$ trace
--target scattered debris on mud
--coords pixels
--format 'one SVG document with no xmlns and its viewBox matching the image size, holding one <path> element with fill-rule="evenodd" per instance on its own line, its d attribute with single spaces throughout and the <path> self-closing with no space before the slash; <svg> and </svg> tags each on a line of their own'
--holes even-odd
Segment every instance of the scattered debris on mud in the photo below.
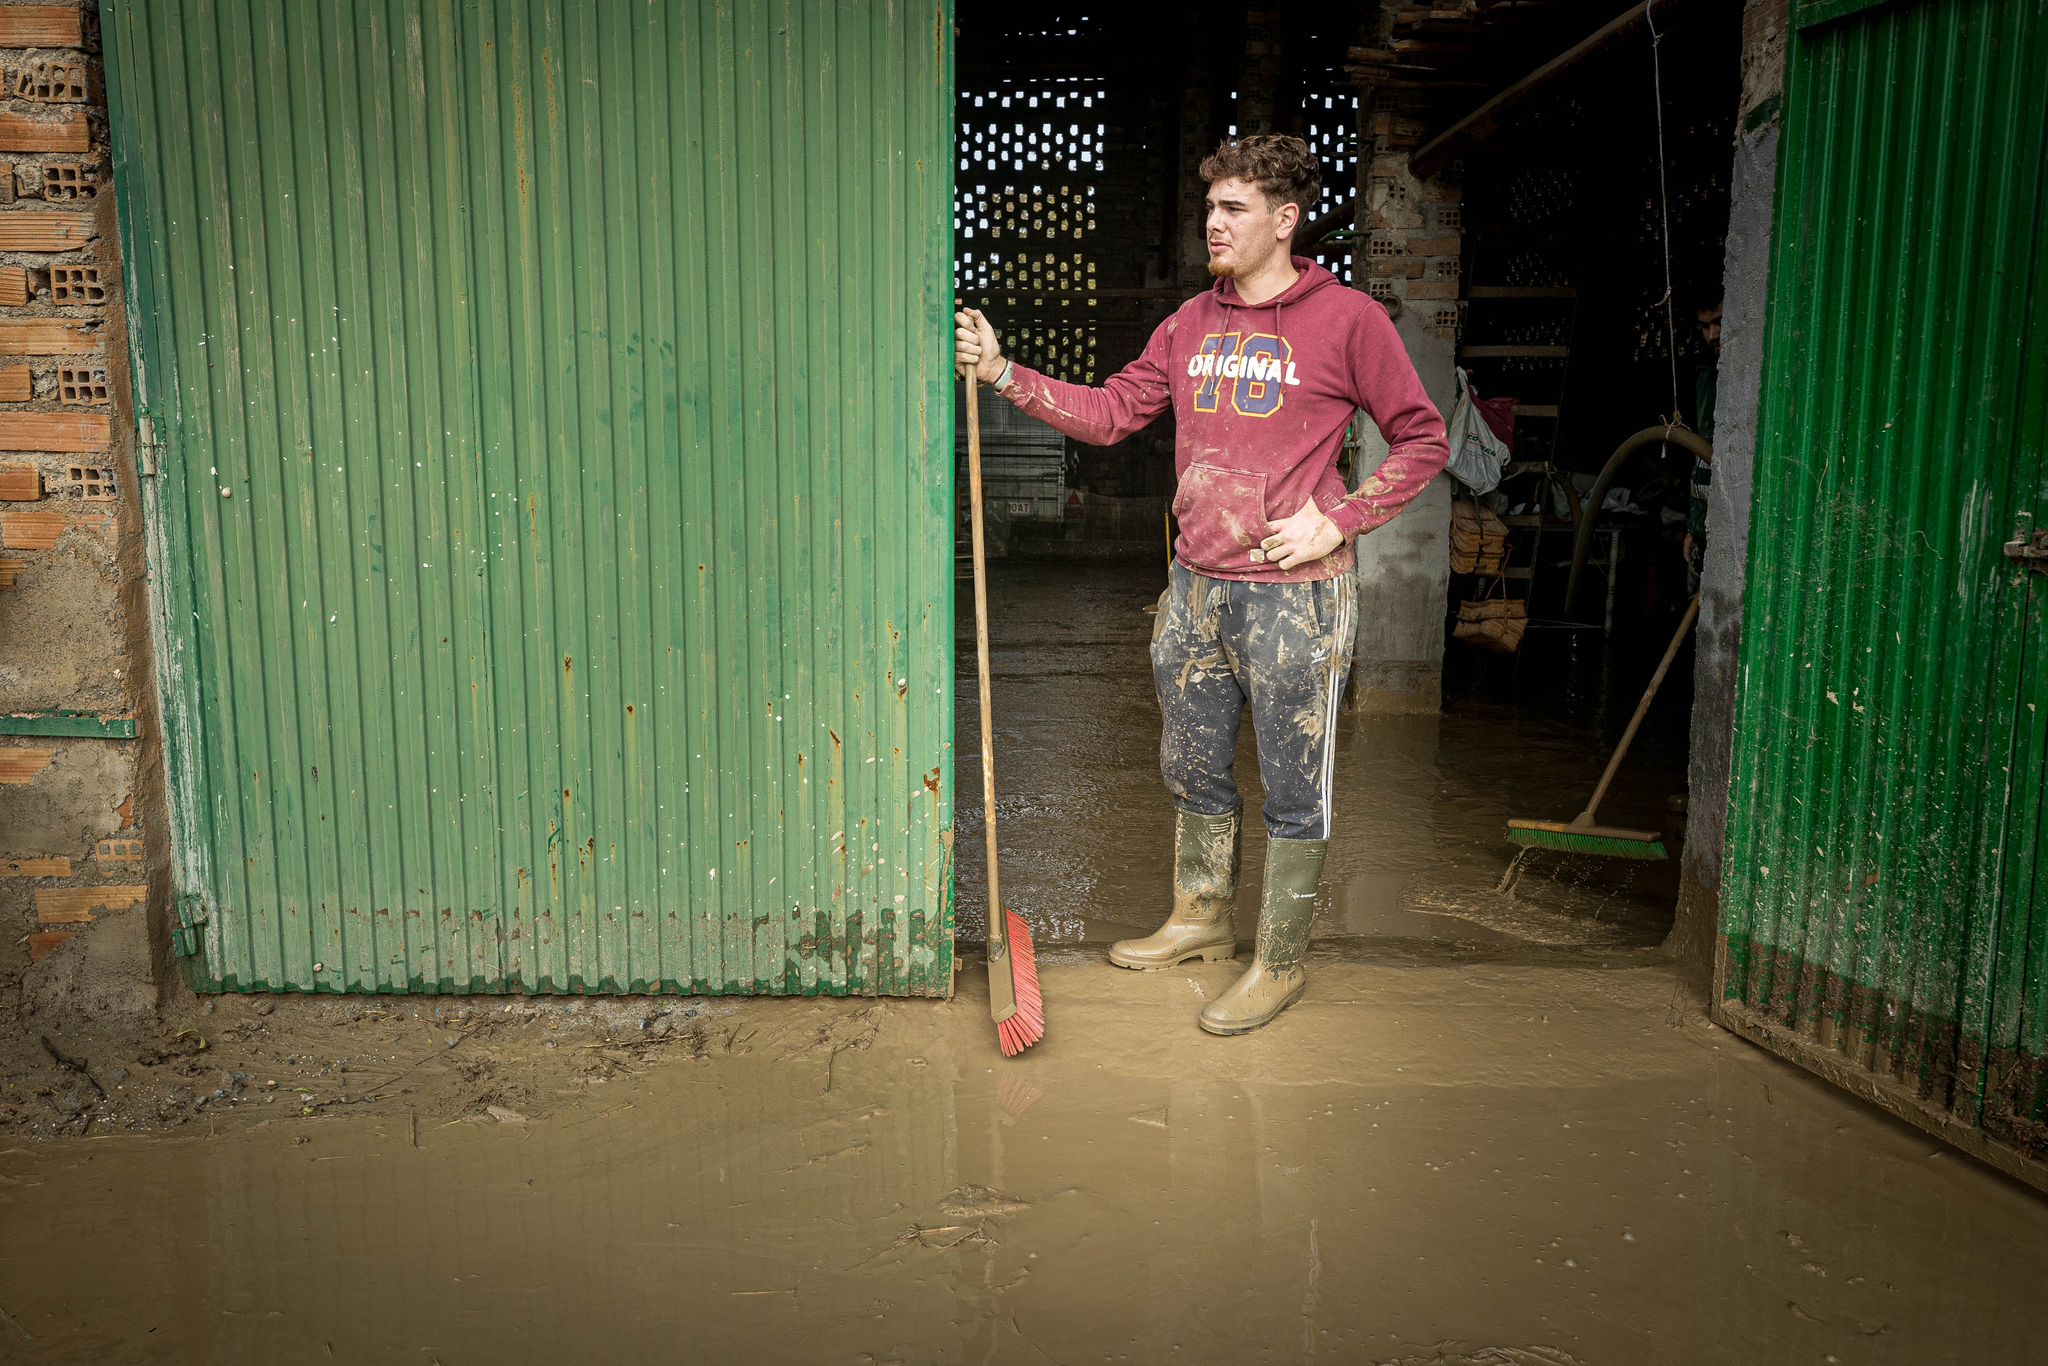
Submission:
<svg viewBox="0 0 2048 1366">
<path fill-rule="evenodd" d="M 53 1020 L 16 1002 L 0 1006 L 0 1129 L 46 1139 L 314 1117 L 360 1107 L 410 1111 L 418 1124 L 460 1120 L 518 1124 L 590 1089 L 653 1069 L 748 1051 L 761 1026 L 737 1020 L 745 1006 L 696 998 L 431 1000 L 252 996 L 192 999 L 147 1016 Z M 776 1046 L 797 1053 L 841 1049 L 871 1044 L 876 1025 L 870 1020 L 845 1037 L 777 1039 Z"/>
</svg>

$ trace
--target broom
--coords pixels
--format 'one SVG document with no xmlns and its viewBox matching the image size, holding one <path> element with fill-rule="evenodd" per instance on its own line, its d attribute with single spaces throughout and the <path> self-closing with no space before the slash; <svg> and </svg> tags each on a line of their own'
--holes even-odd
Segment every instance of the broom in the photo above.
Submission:
<svg viewBox="0 0 2048 1366">
<path fill-rule="evenodd" d="M 1699 597 L 1694 595 L 1585 809 L 1570 823 L 1517 819 L 1508 821 L 1507 838 L 1512 842 L 1529 848 L 1544 848 L 1595 856 L 1653 860 L 1667 858 L 1666 848 L 1655 832 L 1597 825 L 1594 816 L 1698 613 Z"/>
<path fill-rule="evenodd" d="M 1044 1036 L 1043 1003 L 1030 933 L 1024 919 L 1004 908 L 999 895 L 997 824 L 984 530 L 983 496 L 977 378 L 971 368 L 965 374 L 968 435 L 972 546 L 980 704 L 980 728 L 987 859 L 988 915 L 987 946 L 991 1017 L 997 1026 L 1000 1045 L 1005 1056 L 1015 1056 Z"/>
</svg>

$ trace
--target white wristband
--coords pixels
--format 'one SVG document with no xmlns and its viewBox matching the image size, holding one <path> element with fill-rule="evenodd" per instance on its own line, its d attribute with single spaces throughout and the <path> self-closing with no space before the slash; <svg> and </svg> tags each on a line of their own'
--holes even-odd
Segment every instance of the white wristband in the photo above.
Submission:
<svg viewBox="0 0 2048 1366">
<path fill-rule="evenodd" d="M 993 384 L 993 388 L 999 393 L 1004 392 L 1013 381 L 1014 362 L 1006 359 L 1005 367 Z"/>
</svg>

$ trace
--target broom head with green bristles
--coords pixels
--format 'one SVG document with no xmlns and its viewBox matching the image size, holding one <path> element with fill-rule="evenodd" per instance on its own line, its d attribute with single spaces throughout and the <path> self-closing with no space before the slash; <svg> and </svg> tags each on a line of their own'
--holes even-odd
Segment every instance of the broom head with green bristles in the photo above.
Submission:
<svg viewBox="0 0 2048 1366">
<path fill-rule="evenodd" d="M 1668 856 L 1660 837 L 1654 832 L 1598 825 L 1594 819 L 1661 685 L 1699 613 L 1700 599 L 1695 593 L 1586 806 L 1571 822 L 1513 819 L 1508 822 L 1507 839 L 1521 846 L 1583 855 L 1644 860 L 1662 860 Z"/>
<path fill-rule="evenodd" d="M 1516 819 L 1508 822 L 1507 839 L 1522 846 L 1595 856 L 1660 861 L 1668 856 L 1659 834 L 1654 832 L 1596 825 L 1589 821 L 1559 822 Z"/>
</svg>

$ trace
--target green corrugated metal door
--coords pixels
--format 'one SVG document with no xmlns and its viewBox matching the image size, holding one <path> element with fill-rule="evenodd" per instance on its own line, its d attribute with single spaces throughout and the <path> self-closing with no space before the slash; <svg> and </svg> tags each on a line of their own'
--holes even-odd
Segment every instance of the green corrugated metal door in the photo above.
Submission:
<svg viewBox="0 0 2048 1366">
<path fill-rule="evenodd" d="M 2043 1027 L 2038 823 L 2048 665 L 2042 633 L 2042 578 L 2005 554 L 2004 545 L 2048 514 L 2048 455 L 2042 431 L 2048 135 L 2038 73 L 2048 68 L 2048 2 L 2019 0 L 1863 4 L 1813 0 L 1797 6 L 1786 90 L 1723 906 L 1723 1013 L 1775 1047 L 1848 1078 L 1901 1111 L 1982 1121 L 1989 1052 L 2007 1071 L 2024 1032 L 2038 1073 Z"/>
<path fill-rule="evenodd" d="M 862 992 L 944 994 L 951 989 L 951 409 L 949 384 L 951 6 L 739 0 L 372 0 L 335 6 L 268 0 L 108 0 L 103 7 L 141 425 L 157 471 L 146 483 L 182 946 L 201 985 L 228 990 Z"/>
<path fill-rule="evenodd" d="M 2011 767 L 2013 804 L 2007 833 L 2009 876 L 1996 940 L 1983 1121 L 1987 1129 L 2033 1156 L 2048 1157 L 2048 560 L 2027 576 L 2015 742 Z M 2048 233 L 2037 233 L 2030 289 L 2022 296 L 2024 310 L 2032 319 L 2021 376 L 2021 400 L 2017 443 L 2023 474 L 2032 474 L 2035 517 L 2029 529 L 2048 553 Z M 2042 190 L 2036 221 L 2048 220 L 2048 188 Z M 2036 156 L 2048 157 L 2048 147 L 2037 147 Z"/>
</svg>

